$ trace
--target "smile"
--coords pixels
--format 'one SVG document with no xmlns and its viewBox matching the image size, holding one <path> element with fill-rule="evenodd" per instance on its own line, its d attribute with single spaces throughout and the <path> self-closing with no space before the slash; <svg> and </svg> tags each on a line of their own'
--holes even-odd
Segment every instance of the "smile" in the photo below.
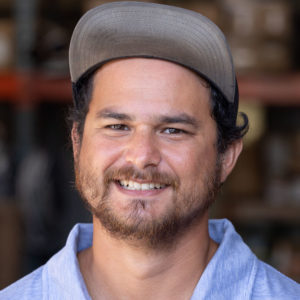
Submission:
<svg viewBox="0 0 300 300">
<path fill-rule="evenodd" d="M 167 185 L 156 183 L 148 182 L 150 183 L 140 183 L 133 181 L 129 180 L 120 180 L 118 182 L 122 188 L 126 189 L 127 190 L 136 190 L 140 191 L 155 190 L 163 189 L 163 188 L 167 187 Z"/>
</svg>

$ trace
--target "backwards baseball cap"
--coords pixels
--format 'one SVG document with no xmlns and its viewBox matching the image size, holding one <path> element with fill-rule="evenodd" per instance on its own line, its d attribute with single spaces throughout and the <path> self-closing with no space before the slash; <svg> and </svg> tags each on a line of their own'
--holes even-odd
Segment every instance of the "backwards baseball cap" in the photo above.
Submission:
<svg viewBox="0 0 300 300">
<path fill-rule="evenodd" d="M 115 59 L 135 57 L 154 58 L 165 60 L 179 64 L 196 72 L 217 89 L 234 108 L 236 114 L 238 102 L 238 90 L 232 57 L 227 41 L 219 28 L 206 17 L 193 11 L 177 7 L 153 3 L 123 1 L 104 4 L 90 10 L 84 14 L 75 27 L 71 40 L 69 52 L 69 63 L 72 83 L 76 84 L 81 78 L 91 73 L 107 62 Z"/>
</svg>

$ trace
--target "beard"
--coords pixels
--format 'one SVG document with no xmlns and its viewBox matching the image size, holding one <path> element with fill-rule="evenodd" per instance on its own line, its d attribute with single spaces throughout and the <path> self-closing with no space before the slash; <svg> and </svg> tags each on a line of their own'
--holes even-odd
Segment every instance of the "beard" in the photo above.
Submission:
<svg viewBox="0 0 300 300">
<path fill-rule="evenodd" d="M 151 166 L 146 170 L 141 171 L 137 170 L 133 167 L 126 167 L 115 169 L 109 169 L 105 171 L 101 181 L 99 174 L 91 170 L 86 169 L 79 167 L 79 159 L 75 159 L 75 167 L 76 187 L 86 205 L 91 212 L 100 222 L 103 228 L 113 237 L 141 247 L 154 250 L 161 249 L 170 249 L 181 236 L 185 233 L 193 226 L 201 222 L 202 217 L 214 201 L 215 197 L 221 186 L 220 178 L 221 166 L 219 158 L 216 161 L 215 167 L 203 180 L 203 184 L 195 185 L 191 188 L 182 189 L 180 185 L 180 181 L 178 177 L 167 173 L 158 172 L 157 168 Z M 151 216 L 151 202 L 141 198 L 130 199 L 126 209 L 126 214 L 122 214 L 114 208 L 114 199 L 110 196 L 111 186 L 120 180 L 133 180 L 136 179 L 143 180 L 149 182 L 156 182 L 168 186 L 174 190 L 173 196 L 171 200 L 171 205 L 158 217 Z"/>
</svg>

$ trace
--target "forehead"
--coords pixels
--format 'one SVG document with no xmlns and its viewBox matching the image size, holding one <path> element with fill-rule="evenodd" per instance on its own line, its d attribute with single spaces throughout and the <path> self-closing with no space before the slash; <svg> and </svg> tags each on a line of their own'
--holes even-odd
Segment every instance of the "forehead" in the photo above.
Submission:
<svg viewBox="0 0 300 300">
<path fill-rule="evenodd" d="M 209 84 L 203 79 L 192 71 L 180 65 L 167 61 L 156 59 L 134 58 L 115 60 L 107 63 L 96 72 L 94 77 L 92 99 L 90 106 L 91 110 L 95 109 L 97 110 L 109 107 L 119 108 L 128 112 L 132 109 L 137 113 L 147 114 L 147 112 L 152 113 L 167 113 L 171 111 L 191 113 L 200 112 L 210 114 L 210 91 Z"/>
</svg>

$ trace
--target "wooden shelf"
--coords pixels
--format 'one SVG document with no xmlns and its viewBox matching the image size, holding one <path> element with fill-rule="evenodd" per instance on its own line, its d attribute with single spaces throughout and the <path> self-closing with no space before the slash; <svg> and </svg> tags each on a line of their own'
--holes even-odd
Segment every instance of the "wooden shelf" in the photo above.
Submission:
<svg viewBox="0 0 300 300">
<path fill-rule="evenodd" d="M 4 73 L 0 74 L 0 101 L 3 100 L 13 100 L 17 98 L 17 91 L 19 88 L 19 84 L 17 78 L 14 74 L 10 73 L 8 73 L 2 74 Z"/>
<path fill-rule="evenodd" d="M 70 79 L 67 77 L 52 77 L 45 74 L 33 73 L 12 73 L 0 73 L 0 101 L 10 101 L 16 103 L 33 103 L 45 101 L 61 102 L 70 103 L 72 98 Z M 300 73 L 290 73 L 292 74 L 265 76 L 267 75 L 239 75 L 238 80 L 241 100 L 247 102 L 257 101 L 266 105 L 285 106 L 300 106 Z"/>
<path fill-rule="evenodd" d="M 2 73 L 0 76 L 0 101 L 10 101 L 16 103 L 33 103 L 46 101 L 61 102 L 71 102 L 72 100 L 71 83 L 69 78 L 63 77 L 53 77 L 42 74 L 34 73 L 24 74 Z"/>
<path fill-rule="evenodd" d="M 240 97 L 245 101 L 256 101 L 267 105 L 288 106 L 300 106 L 300 73 L 292 73 L 290 74 L 266 76 L 268 75 L 242 75 L 238 77 L 238 81 L 240 93 Z"/>
</svg>

